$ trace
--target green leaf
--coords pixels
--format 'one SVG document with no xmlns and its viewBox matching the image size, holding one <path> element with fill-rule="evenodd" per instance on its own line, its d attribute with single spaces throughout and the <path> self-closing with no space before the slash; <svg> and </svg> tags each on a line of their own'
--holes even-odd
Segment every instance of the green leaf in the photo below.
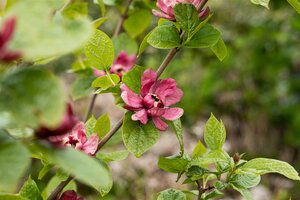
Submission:
<svg viewBox="0 0 300 200">
<path fill-rule="evenodd" d="M 111 152 L 107 153 L 105 152 L 101 152 L 97 153 L 96 157 L 106 162 L 117 161 L 123 160 L 127 158 L 129 153 L 127 150 L 123 150 L 121 151 Z"/>
<path fill-rule="evenodd" d="M 89 137 L 94 133 L 95 133 L 94 128 L 95 130 L 96 121 L 97 121 L 93 115 L 91 115 L 91 116 L 85 124 L 86 136 Z"/>
<path fill-rule="evenodd" d="M 109 117 L 107 113 L 104 114 L 98 118 L 95 125 L 94 130 L 98 135 L 100 138 L 101 140 L 110 130 L 110 121 Z"/>
<path fill-rule="evenodd" d="M 10 42 L 11 48 L 22 52 L 25 59 L 32 60 L 37 60 L 43 58 L 55 56 L 60 56 L 74 51 L 81 47 L 88 38 L 92 32 L 92 28 L 90 24 L 90 21 L 87 16 L 80 16 L 79 18 L 71 19 L 64 18 L 60 13 L 56 13 L 53 17 L 54 10 L 58 10 L 64 4 L 64 0 L 50 0 L 44 1 L 29 0 L 25 1 L 19 1 L 13 4 L 7 14 L 17 17 L 17 25 L 15 33 L 11 43 Z M 29 5 L 35 5 L 33 6 L 27 6 Z"/>
<path fill-rule="evenodd" d="M 299 0 L 287 0 L 290 5 L 295 9 L 298 14 L 300 14 L 300 4 Z"/>
<path fill-rule="evenodd" d="M 225 60 L 224 59 L 227 55 L 227 48 L 222 38 L 220 37 L 218 41 L 215 45 L 211 47 L 211 49 L 218 58 L 221 61 Z"/>
<path fill-rule="evenodd" d="M 87 96 L 92 93 L 93 89 L 91 87 L 92 82 L 94 81 L 95 77 L 82 77 L 78 78 L 72 83 L 71 90 L 72 99 L 75 101 L 82 98 Z"/>
<path fill-rule="evenodd" d="M 16 188 L 17 184 L 22 176 L 23 176 L 30 163 L 30 155 L 26 147 L 24 147 L 22 143 L 13 139 L 5 132 L 1 130 L 0 131 L 0 164 L 1 162 L 0 169 L 0 192 L 3 191 L 9 191 L 7 192 L 14 191 Z"/>
<path fill-rule="evenodd" d="M 42 195 L 43 199 L 47 199 L 50 195 L 61 182 L 66 180 L 66 178 L 64 176 L 63 178 L 56 174 L 48 181 L 47 185 L 42 192 Z M 77 188 L 76 184 L 74 180 L 72 180 L 65 186 L 62 192 L 63 194 L 63 192 L 68 190 L 72 190 L 76 191 L 77 189 Z"/>
<path fill-rule="evenodd" d="M 107 19 L 108 18 L 102 17 L 101 17 L 97 19 L 92 22 L 93 27 L 96 29 L 100 27 Z"/>
<path fill-rule="evenodd" d="M 31 179 L 31 177 L 28 177 L 27 181 L 24 184 L 21 189 L 19 193 L 22 197 L 32 200 L 42 200 L 42 198 L 38 187 L 34 180 Z"/>
<path fill-rule="evenodd" d="M 190 48 L 209 48 L 214 46 L 218 41 L 220 37 L 221 33 L 211 25 L 210 24 L 206 24 L 197 32 L 196 32 L 190 40 L 191 41 L 187 41 L 185 45 L 186 46 Z"/>
<path fill-rule="evenodd" d="M 158 195 L 157 200 L 186 200 L 186 196 L 183 192 L 173 189 L 169 189 L 165 190 L 159 193 L 159 197 Z"/>
<path fill-rule="evenodd" d="M 263 6 L 267 8 L 270 8 L 268 7 L 269 3 L 270 0 L 249 0 L 254 4 L 255 4 Z"/>
<path fill-rule="evenodd" d="M 111 66 L 113 62 L 114 58 L 114 52 L 113 43 L 111 39 L 103 32 L 99 30 L 95 30 L 93 35 L 90 38 L 84 47 L 84 52 L 88 61 L 90 65 L 98 69 L 102 70 L 107 68 Z"/>
<path fill-rule="evenodd" d="M 48 159 L 51 164 L 55 164 L 65 172 L 69 173 L 73 176 L 76 176 L 76 179 L 94 188 L 100 192 L 102 196 L 103 196 L 109 192 L 112 186 L 112 178 L 111 174 L 105 165 L 94 158 L 85 154 L 85 153 L 79 151 L 72 148 L 58 149 L 53 149 L 53 148 L 35 144 L 30 146 L 32 152 L 38 152 Z"/>
<path fill-rule="evenodd" d="M 249 173 L 245 172 L 247 173 L 243 172 L 245 173 L 234 174 L 231 178 L 229 182 L 237 187 L 247 188 L 246 189 L 254 187 L 258 185 L 261 179 L 260 175 L 248 172 Z"/>
<path fill-rule="evenodd" d="M 151 11 L 150 13 L 149 10 L 143 9 L 139 9 L 129 15 L 129 17 L 124 21 L 123 26 L 126 32 L 133 38 L 134 38 L 139 35 L 144 31 L 146 30 L 146 29 L 150 24 L 152 17 Z"/>
<path fill-rule="evenodd" d="M 206 169 L 199 166 L 191 166 L 186 173 L 187 178 L 188 177 L 184 182 L 185 183 L 191 183 L 196 181 L 197 180 L 202 179 L 204 175 L 210 174 L 210 171 Z"/>
<path fill-rule="evenodd" d="M 181 126 L 181 121 L 180 119 L 176 119 L 178 120 L 169 121 L 169 123 L 172 127 L 174 131 L 179 142 L 181 154 L 185 153 L 184 152 L 183 134 L 182 125 Z"/>
<path fill-rule="evenodd" d="M 211 115 L 205 126 L 204 131 L 204 140 L 205 142 L 208 147 L 209 148 L 213 150 L 217 149 L 221 149 L 225 141 L 226 137 L 226 131 L 223 123 L 218 121 L 212 113 L 211 114 Z"/>
<path fill-rule="evenodd" d="M 97 88 L 108 89 L 106 88 L 112 87 L 116 85 L 120 82 L 120 77 L 118 75 L 114 74 L 109 74 L 102 76 L 97 78 L 97 79 L 92 82 L 92 87 Z"/>
<path fill-rule="evenodd" d="M 44 179 L 42 178 L 52 169 L 53 165 L 52 164 L 44 163 L 43 162 L 43 167 L 40 171 L 38 176 L 38 180 Z"/>
<path fill-rule="evenodd" d="M 151 122 L 149 122 L 145 125 L 144 125 L 137 121 L 133 121 L 131 118 L 132 113 L 128 112 L 125 115 L 123 122 L 122 133 L 123 141 L 128 151 L 132 153 L 137 157 L 139 157 L 148 150 L 156 143 L 160 136 L 160 133 L 156 128 Z"/>
<path fill-rule="evenodd" d="M 209 152 L 205 154 L 200 157 L 194 158 L 191 163 L 191 165 L 201 166 L 205 166 L 209 164 L 215 163 L 215 164 L 217 163 L 225 165 L 231 165 L 230 157 L 225 151 L 218 149 L 220 150 L 215 150 L 209 151 Z"/>
<path fill-rule="evenodd" d="M 138 47 L 137 42 L 133 39 L 127 34 L 125 33 L 121 33 L 115 38 L 113 38 L 113 41 L 115 49 L 115 55 L 118 55 L 121 51 L 125 51 L 128 54 L 136 54 L 137 52 Z"/>
<path fill-rule="evenodd" d="M 180 156 L 172 156 L 170 157 L 160 157 L 158 162 L 158 166 L 163 170 L 167 172 L 177 173 L 181 172 L 185 170 L 189 162 L 189 160 L 184 158 Z"/>
<path fill-rule="evenodd" d="M 181 44 L 180 34 L 177 28 L 173 26 L 164 25 L 156 27 L 153 31 L 152 31 L 147 40 L 148 43 L 152 46 L 159 49 L 169 49 L 177 47 L 179 47 Z"/>
<path fill-rule="evenodd" d="M 57 77 L 45 70 L 32 68 L 28 67 L 12 71 L 11 73 L 7 73 L 0 81 L 0 118 L 4 117 L 7 121 L 6 123 L 0 124 L 5 127 L 22 128 L 28 126 L 32 128 L 35 128 L 42 124 L 42 125 L 50 127 L 56 126 L 61 121 L 65 111 L 65 96 Z"/>
<path fill-rule="evenodd" d="M 246 189 L 241 187 L 237 187 L 232 184 L 231 185 L 233 188 L 234 189 L 240 193 L 246 200 L 254 200 L 252 195 L 249 190 Z"/>
<path fill-rule="evenodd" d="M 176 20 L 180 25 L 181 29 L 189 33 L 193 31 L 197 26 L 200 22 L 197 10 L 193 4 L 185 4 L 179 3 L 181 4 L 176 4 L 174 8 L 174 13 Z"/>
<path fill-rule="evenodd" d="M 141 86 L 141 78 L 145 70 L 145 67 L 140 67 L 142 66 L 135 65 L 133 69 L 125 74 L 122 78 L 122 82 L 128 86 L 132 91 L 138 94 L 139 92 L 140 94 Z"/>
<path fill-rule="evenodd" d="M 152 32 L 153 31 L 150 32 L 145 36 L 140 45 L 138 52 L 138 57 L 142 54 L 149 45 L 147 41 Z"/>
<path fill-rule="evenodd" d="M 245 170 L 256 170 L 256 174 L 257 173 L 261 175 L 269 173 L 278 173 L 290 179 L 295 180 L 300 180 L 300 178 L 297 171 L 289 164 L 285 162 L 273 159 L 261 158 L 255 158 L 245 163 L 240 169 Z"/>
<path fill-rule="evenodd" d="M 1 194 L 0 192 L 0 199 L 3 200 L 28 200 L 24 198 L 17 194 Z"/>
<path fill-rule="evenodd" d="M 192 153 L 192 158 L 196 158 L 201 156 L 205 154 L 206 153 L 206 149 L 202 142 L 199 140 Z"/>
<path fill-rule="evenodd" d="M 103 17 L 106 13 L 106 10 L 105 5 L 103 0 L 94 0 L 94 3 L 98 4 L 102 15 Z"/>
<path fill-rule="evenodd" d="M 84 16 L 88 14 L 88 3 L 86 2 L 72 2 L 74 3 L 70 4 L 64 9 L 62 14 L 65 16 L 70 18 L 73 19 L 79 16 Z"/>
<path fill-rule="evenodd" d="M 215 189 L 213 190 L 206 194 L 206 193 L 202 196 L 204 196 L 204 200 L 214 199 L 218 197 L 220 197 L 224 195 L 225 194 L 220 191 L 216 189 Z"/>
</svg>

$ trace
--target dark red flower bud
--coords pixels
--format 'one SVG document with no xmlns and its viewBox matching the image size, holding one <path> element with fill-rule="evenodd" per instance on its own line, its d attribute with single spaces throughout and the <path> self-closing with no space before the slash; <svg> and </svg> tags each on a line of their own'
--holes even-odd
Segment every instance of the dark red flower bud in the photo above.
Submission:
<svg viewBox="0 0 300 200">
<path fill-rule="evenodd" d="M 65 134 L 70 131 L 72 130 L 72 129 L 77 123 L 79 121 L 76 116 L 74 116 L 72 108 L 70 104 L 68 104 L 66 113 L 61 123 L 55 128 L 50 129 L 50 128 L 43 126 L 36 132 L 36 135 L 41 138 L 47 138 L 51 136 L 56 136 Z"/>
<path fill-rule="evenodd" d="M 21 53 L 19 52 L 11 51 L 7 49 L 7 45 L 10 40 L 12 39 L 15 28 L 16 22 L 16 18 L 14 17 L 12 17 L 3 22 L 2 27 L 2 29 L 0 33 L 0 62 L 2 62 L 7 63 L 18 59 L 21 57 Z"/>
<path fill-rule="evenodd" d="M 66 191 L 61 195 L 59 199 L 57 197 L 57 200 L 85 200 L 81 197 L 78 197 L 76 192 L 73 190 L 68 190 Z"/>
</svg>

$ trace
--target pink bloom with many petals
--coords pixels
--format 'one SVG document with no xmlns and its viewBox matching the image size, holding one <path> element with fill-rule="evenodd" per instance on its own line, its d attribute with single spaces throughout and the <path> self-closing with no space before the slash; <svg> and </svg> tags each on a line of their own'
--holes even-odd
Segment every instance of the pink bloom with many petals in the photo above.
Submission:
<svg viewBox="0 0 300 200">
<path fill-rule="evenodd" d="M 72 108 L 70 104 L 67 104 L 67 109 L 63 119 L 60 124 L 56 127 L 55 128 L 41 127 L 36 133 L 37 136 L 41 138 L 47 138 L 51 136 L 63 135 L 64 134 L 70 131 L 76 125 L 79 120 L 78 119 L 74 114 Z"/>
<path fill-rule="evenodd" d="M 2 27 L 2 29 L 0 33 L 0 62 L 7 63 L 18 59 L 21 57 L 21 53 L 19 52 L 11 51 L 7 49 L 8 43 L 11 39 L 12 39 L 15 28 L 16 22 L 16 18 L 12 17 L 3 22 Z"/>
<path fill-rule="evenodd" d="M 163 18 L 174 21 L 175 19 L 174 13 L 174 9 L 175 5 L 181 3 L 192 4 L 198 9 L 199 9 L 198 13 L 199 13 L 199 18 L 203 19 L 204 18 L 209 14 L 209 8 L 207 7 L 204 9 L 200 9 L 199 8 L 200 5 L 203 0 L 157 0 L 156 6 L 160 9 L 160 11 L 153 9 L 152 11 L 154 15 L 158 17 Z"/>
<path fill-rule="evenodd" d="M 84 200 L 82 197 L 78 197 L 77 193 L 73 190 L 68 190 L 64 192 L 60 197 L 61 198 L 57 198 L 57 200 Z"/>
<path fill-rule="evenodd" d="M 122 77 L 124 74 L 132 69 L 136 61 L 136 55 L 128 55 L 125 51 L 121 51 L 114 62 L 111 68 L 110 69 L 110 73 L 112 74 L 116 74 L 120 77 Z M 106 74 L 104 70 L 100 70 L 94 69 L 94 75 L 97 76 L 102 76 Z"/>
<path fill-rule="evenodd" d="M 175 108 L 168 107 L 179 102 L 183 96 L 183 92 L 178 88 L 175 80 L 171 78 L 161 80 L 157 80 L 157 74 L 151 69 L 147 69 L 144 73 L 142 77 L 141 84 L 141 95 L 136 94 L 132 91 L 124 84 L 121 85 L 121 96 L 126 105 L 125 108 L 135 112 L 132 116 L 132 120 L 136 121 L 140 121 L 142 124 L 146 124 L 148 122 L 148 118 L 151 117 L 154 124 L 158 129 L 164 131 L 169 126 L 161 119 L 170 120 L 174 120 L 180 118 L 183 114 L 183 109 L 175 107 Z"/>
<path fill-rule="evenodd" d="M 82 122 L 78 122 L 75 127 L 71 131 L 64 135 L 51 137 L 50 136 L 49 141 L 60 146 L 65 146 L 74 147 L 74 148 L 82 151 L 90 155 L 94 155 L 97 149 L 99 138 L 97 134 L 95 133 L 90 136 L 87 140 L 85 129 L 85 124 Z"/>
</svg>

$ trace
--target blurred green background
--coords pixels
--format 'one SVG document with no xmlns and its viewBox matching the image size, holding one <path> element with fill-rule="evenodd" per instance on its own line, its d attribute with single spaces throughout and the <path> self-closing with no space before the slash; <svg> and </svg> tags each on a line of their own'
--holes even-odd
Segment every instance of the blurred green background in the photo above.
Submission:
<svg viewBox="0 0 300 200">
<path fill-rule="evenodd" d="M 267 157 L 280 159 L 290 163 L 300 172 L 300 20 L 300 16 L 290 7 L 286 1 L 276 0 L 271 1 L 269 10 L 252 4 L 248 1 L 233 0 L 229 1 L 210 0 L 208 4 L 214 14 L 211 21 L 221 31 L 228 50 L 228 57 L 221 63 L 210 50 L 183 49 L 170 64 L 163 76 L 175 78 L 184 93 L 184 97 L 180 105 L 185 111 L 183 118 L 183 123 L 185 127 L 185 143 L 187 148 L 192 148 L 202 134 L 202 126 L 212 112 L 219 118 L 223 120 L 227 129 L 227 147 L 231 155 L 237 152 L 242 153 L 246 152 L 245 158 L 249 159 L 253 157 Z M 175 182 L 173 175 L 162 180 L 163 172 L 158 169 L 156 162 L 159 155 L 154 152 L 138 160 L 131 157 L 128 162 L 113 163 L 112 170 L 119 170 L 115 178 L 115 184 L 111 194 L 104 199 L 152 199 L 159 190 L 153 189 L 147 190 L 146 187 L 152 187 L 147 176 L 155 174 L 159 178 L 158 182 L 164 182 L 160 188 L 162 190 L 170 187 L 169 182 Z M 262 179 L 263 190 L 271 196 L 255 197 L 255 199 L 286 200 L 292 195 L 292 199 L 300 199 L 300 184 L 287 181 L 282 177 L 270 175 Z M 147 67 L 158 68 L 168 50 L 159 50 L 149 47 L 138 60 L 138 64 Z M 112 35 L 120 12 L 115 8 L 107 7 L 109 20 L 101 27 L 107 34 Z M 73 58 L 67 57 L 52 63 L 53 69 L 65 76 L 61 67 L 69 69 Z M 157 23 L 157 18 L 153 18 L 150 27 L 142 34 L 136 38 L 139 45 L 143 38 Z M 99 17 L 99 8 L 90 1 L 89 11 L 93 18 Z M 230 199 L 241 199 L 234 193 L 228 192 Z M 88 193 L 93 192 L 86 188 L 80 188 L 81 193 Z M 133 166 L 135 162 L 143 163 L 145 168 Z M 144 6 L 140 1 L 136 1 L 134 7 Z M 117 145 L 122 146 L 117 136 L 114 141 Z M 155 6 L 155 1 L 148 1 L 149 5 Z M 86 106 L 86 103 L 74 103 L 79 106 Z M 155 170 L 146 169 L 154 166 Z M 168 150 L 163 153 L 168 155 Z"/>
</svg>

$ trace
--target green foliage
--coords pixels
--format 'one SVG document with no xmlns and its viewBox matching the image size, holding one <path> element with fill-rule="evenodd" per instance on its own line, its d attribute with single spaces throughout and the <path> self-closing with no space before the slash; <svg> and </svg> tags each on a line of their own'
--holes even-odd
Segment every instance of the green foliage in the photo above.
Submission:
<svg viewBox="0 0 300 200">
<path fill-rule="evenodd" d="M 122 133 L 123 141 L 128 151 L 132 153 L 137 157 L 139 157 L 143 154 L 148 150 L 156 143 L 160 136 L 159 132 L 153 124 L 149 122 L 145 125 L 141 124 L 137 121 L 133 121 L 131 118 L 132 113 L 128 112 L 125 115 L 123 122 Z"/>
<path fill-rule="evenodd" d="M 94 128 L 94 130 L 98 135 L 101 140 L 110 130 L 110 121 L 109 117 L 107 113 L 104 114 L 98 118 L 96 122 Z"/>
<path fill-rule="evenodd" d="M 264 158 L 256 158 L 249 161 L 241 167 L 242 168 L 240 169 L 252 171 L 250 170 L 256 170 L 253 172 L 263 175 L 263 174 L 272 173 L 277 173 L 281 174 L 290 179 L 295 180 L 300 180 L 298 173 L 292 166 L 285 162 L 277 160 Z"/>
<path fill-rule="evenodd" d="M 92 87 L 96 88 L 107 89 L 107 88 L 116 86 L 120 81 L 120 77 L 118 75 L 114 74 L 108 74 L 101 76 L 97 78 L 97 79 L 92 82 Z"/>
<path fill-rule="evenodd" d="M 177 47 L 179 47 L 181 44 L 180 34 L 177 28 L 173 26 L 166 25 L 163 25 L 156 27 L 151 33 L 148 38 L 147 41 L 150 45 L 156 48 L 163 49 L 169 49 Z"/>
<path fill-rule="evenodd" d="M 192 153 L 192 158 L 196 158 L 201 156 L 205 154 L 207 150 L 206 149 L 202 142 L 199 140 Z"/>
<path fill-rule="evenodd" d="M 187 41 L 186 40 L 185 46 L 189 47 L 190 48 L 210 48 L 214 46 L 219 41 L 221 33 L 211 25 L 209 24 L 205 24 L 202 28 L 193 35 L 192 38 Z"/>
<path fill-rule="evenodd" d="M 206 144 L 209 148 L 213 150 L 217 149 L 221 149 L 225 141 L 226 137 L 226 131 L 223 123 L 218 121 L 212 113 L 211 115 L 205 126 L 204 133 L 204 139 Z"/>
<path fill-rule="evenodd" d="M 224 59 L 227 55 L 227 48 L 222 38 L 220 37 L 218 41 L 215 45 L 211 47 L 211 49 L 220 61 L 223 61 Z"/>
<path fill-rule="evenodd" d="M 84 48 L 84 53 L 86 57 L 88 62 L 91 66 L 101 70 L 106 69 L 112 65 L 114 58 L 114 52 L 113 43 L 111 39 L 103 32 L 99 30 L 94 30 L 93 34 L 85 45 Z"/>
<path fill-rule="evenodd" d="M 0 89 L 1 93 L 0 98 L 0 116 L 5 116 L 6 122 L 2 124 L 0 120 L 0 126 L 18 128 L 29 126 L 30 127 L 35 128 L 41 125 L 52 127 L 57 125 L 61 120 L 65 111 L 65 99 L 57 77 L 54 76 L 49 72 L 45 70 L 32 68 L 29 67 L 13 71 L 4 75 L 4 76 L 0 81 Z"/>
<path fill-rule="evenodd" d="M 89 137 L 94 133 L 95 133 L 95 126 L 97 121 L 95 117 L 93 116 L 95 115 L 91 115 L 87 121 L 86 120 L 85 126 L 86 136 Z"/>
<path fill-rule="evenodd" d="M 141 66 L 135 65 L 133 69 L 125 74 L 122 78 L 122 82 L 128 86 L 132 91 L 136 93 L 140 93 L 141 87 L 141 83 L 140 85 L 142 75 L 145 70 L 145 68 Z"/>
<path fill-rule="evenodd" d="M 21 189 L 19 193 L 21 197 L 23 197 L 32 200 L 42 200 L 42 198 L 38 187 L 34 180 L 31 179 L 31 177 L 28 177 L 27 181 L 24 184 Z"/>
<path fill-rule="evenodd" d="M 131 54 L 136 54 L 137 52 L 138 46 L 135 40 L 131 38 L 128 34 L 124 33 L 120 33 L 116 38 L 113 38 L 113 42 L 115 50 L 115 55 L 118 55 L 121 51 L 125 51 L 126 53 L 130 55 Z"/>
<path fill-rule="evenodd" d="M 231 177 L 230 182 L 232 184 L 236 186 L 237 187 L 242 188 L 246 188 L 246 189 L 254 187 L 259 184 L 260 180 L 261 180 L 260 175 L 259 175 L 252 173 L 239 173 L 241 174 L 236 174 Z"/>
<path fill-rule="evenodd" d="M 7 135 L 6 131 L 0 130 L 0 164 L 1 162 L 0 169 L 0 192 L 10 192 L 15 190 L 18 182 L 24 174 L 29 166 L 30 162 L 30 155 L 27 149 L 21 142 L 14 139 Z"/>
<path fill-rule="evenodd" d="M 162 169 L 167 172 L 178 173 L 179 173 L 185 170 L 188 164 L 189 164 L 189 160 L 186 158 L 179 156 L 173 156 L 169 157 L 160 157 L 158 162 L 158 166 Z"/>
<path fill-rule="evenodd" d="M 55 149 L 44 146 L 39 145 L 35 144 L 30 146 L 31 152 L 40 152 L 39 155 L 42 155 L 42 159 L 45 158 L 52 164 L 56 165 L 66 172 L 76 177 L 76 179 L 94 188 L 100 192 L 103 196 L 107 194 L 110 190 L 112 186 L 112 178 L 110 173 L 106 166 L 89 156 L 82 152 L 76 150 L 72 148 L 59 149 Z"/>
<path fill-rule="evenodd" d="M 263 6 L 267 8 L 270 8 L 268 7 L 269 3 L 270 0 L 250 0 L 253 4 L 257 4 Z"/>
<path fill-rule="evenodd" d="M 188 34 L 194 30 L 200 22 L 196 8 L 191 4 L 176 4 L 174 8 L 174 13 L 176 20 L 179 24 L 182 30 L 187 32 Z"/>
<path fill-rule="evenodd" d="M 82 98 L 87 96 L 93 92 L 92 88 L 90 87 L 95 78 L 96 77 L 79 77 L 72 83 L 71 90 L 72 99 L 75 101 Z"/>
<path fill-rule="evenodd" d="M 158 195 L 157 200 L 186 200 L 186 196 L 183 192 L 173 189 L 169 189 L 165 190 L 159 193 L 159 197 Z"/>
<path fill-rule="evenodd" d="M 290 5 L 296 10 L 299 15 L 300 13 L 300 4 L 299 0 L 287 0 Z"/>
<path fill-rule="evenodd" d="M 129 153 L 127 150 L 120 150 L 122 151 L 108 152 L 110 153 L 102 152 L 97 153 L 96 157 L 103 161 L 107 162 L 118 161 L 126 159 L 128 157 Z"/>
<path fill-rule="evenodd" d="M 17 20 L 17 29 L 11 44 L 12 48 L 22 52 L 24 57 L 29 60 L 36 60 L 56 56 L 60 56 L 71 52 L 79 48 L 88 38 L 91 33 L 92 28 L 91 27 L 90 22 L 87 17 L 82 17 L 74 19 L 68 19 L 64 17 L 58 12 L 53 15 L 53 10 L 61 7 L 65 1 L 61 0 L 53 0 L 43 1 L 29 0 L 27 1 L 19 1 L 13 4 L 13 6 L 8 10 L 8 15 L 16 16 Z M 35 5 L 33 6 L 27 6 L 29 5 Z"/>
<path fill-rule="evenodd" d="M 24 198 L 17 194 L 1 194 L 0 192 L 0 199 L 3 200 L 28 200 Z"/>
<path fill-rule="evenodd" d="M 174 131 L 179 142 L 181 154 L 185 153 L 184 152 L 183 134 L 182 126 L 181 121 L 182 120 L 179 119 L 175 120 L 171 121 L 170 120 L 169 125 L 170 123 Z"/>
<path fill-rule="evenodd" d="M 141 34 L 149 25 L 151 21 L 152 17 L 151 13 L 146 9 L 139 9 L 130 14 L 129 16 L 124 22 L 123 26 L 127 33 L 133 38 L 134 38 Z"/>
</svg>

